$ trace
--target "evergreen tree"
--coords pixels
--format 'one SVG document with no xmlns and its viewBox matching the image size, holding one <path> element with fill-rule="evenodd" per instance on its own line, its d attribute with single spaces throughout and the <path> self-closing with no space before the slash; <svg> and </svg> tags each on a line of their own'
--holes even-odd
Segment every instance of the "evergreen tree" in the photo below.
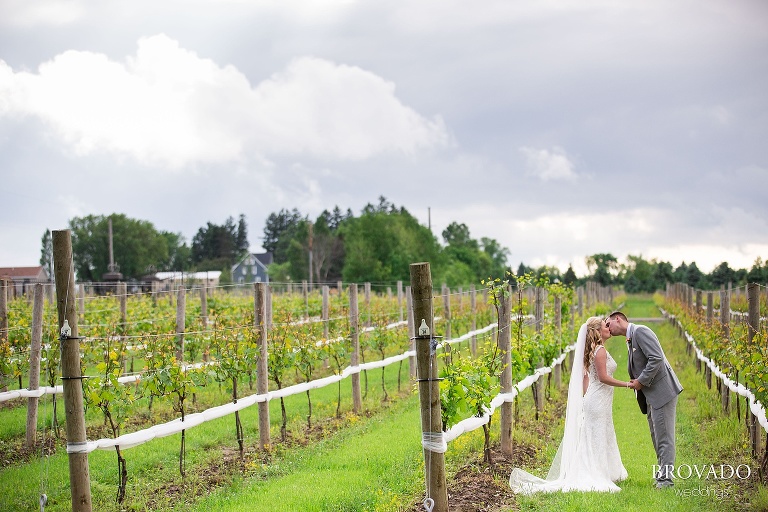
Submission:
<svg viewBox="0 0 768 512">
<path fill-rule="evenodd" d="M 284 263 L 288 261 L 288 252 L 291 245 L 291 241 L 296 236 L 300 223 L 307 219 L 295 208 L 292 210 L 282 209 L 277 213 L 271 213 L 268 217 L 265 224 L 262 246 L 268 252 L 272 252 L 275 263 Z"/>
<path fill-rule="evenodd" d="M 42 242 L 40 264 L 46 271 L 51 282 L 54 278 L 53 270 L 53 258 L 52 235 L 50 230 L 46 229 L 41 242 Z"/>
<path fill-rule="evenodd" d="M 563 276 L 563 281 L 565 285 L 570 286 L 574 286 L 574 283 L 576 283 L 577 279 L 575 272 L 570 264 L 568 268 Z"/>
</svg>

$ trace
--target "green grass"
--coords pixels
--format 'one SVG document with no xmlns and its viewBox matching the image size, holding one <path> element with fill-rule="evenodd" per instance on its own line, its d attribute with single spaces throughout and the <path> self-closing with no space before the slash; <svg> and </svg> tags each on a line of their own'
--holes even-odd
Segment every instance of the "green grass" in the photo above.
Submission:
<svg viewBox="0 0 768 512">
<path fill-rule="evenodd" d="M 199 511 L 266 511 L 379 510 L 409 498 L 422 479 L 420 426 L 418 400 L 415 395 L 393 406 L 389 413 L 352 427 L 332 438 L 303 449 L 290 451 L 281 463 L 284 469 L 266 468 L 247 480 L 240 480 L 230 487 L 220 489 L 191 506 L 178 506 L 172 510 Z"/>
<path fill-rule="evenodd" d="M 648 294 L 647 294 L 629 296 L 623 310 L 629 318 L 643 318 L 660 317 L 661 315 L 659 310 L 654 301 L 653 295 Z"/>
</svg>

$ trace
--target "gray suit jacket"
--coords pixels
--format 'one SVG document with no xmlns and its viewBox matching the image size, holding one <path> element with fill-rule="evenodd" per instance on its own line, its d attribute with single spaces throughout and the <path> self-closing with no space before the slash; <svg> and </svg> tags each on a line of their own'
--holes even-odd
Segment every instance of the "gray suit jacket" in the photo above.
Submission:
<svg viewBox="0 0 768 512">
<path fill-rule="evenodd" d="M 628 372 L 631 378 L 636 379 L 643 385 L 642 391 L 648 404 L 654 409 L 658 409 L 666 404 L 683 390 L 681 385 L 665 356 L 659 341 L 654 332 L 646 326 L 631 324 L 627 332 L 628 344 Z"/>
</svg>

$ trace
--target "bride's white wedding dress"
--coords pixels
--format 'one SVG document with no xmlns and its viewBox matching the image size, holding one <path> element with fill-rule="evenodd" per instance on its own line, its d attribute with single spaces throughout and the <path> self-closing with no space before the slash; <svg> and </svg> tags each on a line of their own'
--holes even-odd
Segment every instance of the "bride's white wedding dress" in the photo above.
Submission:
<svg viewBox="0 0 768 512">
<path fill-rule="evenodd" d="M 518 468 L 513 469 L 510 478 L 510 484 L 514 492 L 525 494 L 560 491 L 591 491 L 616 492 L 621 490 L 615 483 L 628 477 L 620 457 L 612 417 L 613 387 L 600 382 L 594 363 L 589 368 L 589 383 L 586 393 L 582 396 L 583 385 L 582 381 L 585 326 L 579 334 L 569 390 L 568 403 L 566 409 L 566 425 L 562 441 L 546 479 L 542 479 Z M 606 350 L 607 359 L 606 366 L 607 373 L 612 376 L 618 365 Z M 600 345 L 596 351 L 605 349 Z"/>
</svg>

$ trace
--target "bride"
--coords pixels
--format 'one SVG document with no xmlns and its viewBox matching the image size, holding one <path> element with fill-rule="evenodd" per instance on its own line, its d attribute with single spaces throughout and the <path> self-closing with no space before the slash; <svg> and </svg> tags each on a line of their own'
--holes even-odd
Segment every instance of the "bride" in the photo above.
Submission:
<svg viewBox="0 0 768 512">
<path fill-rule="evenodd" d="M 514 492 L 525 494 L 559 491 L 621 491 L 615 482 L 623 480 L 628 476 L 620 457 L 612 417 L 613 387 L 629 387 L 629 383 L 620 381 L 613 378 L 617 365 L 603 345 L 611 335 L 604 320 L 598 317 L 591 317 L 581 327 L 579 331 L 569 386 L 564 435 L 546 479 L 542 479 L 518 468 L 513 469 L 510 478 L 510 484 Z"/>
</svg>

